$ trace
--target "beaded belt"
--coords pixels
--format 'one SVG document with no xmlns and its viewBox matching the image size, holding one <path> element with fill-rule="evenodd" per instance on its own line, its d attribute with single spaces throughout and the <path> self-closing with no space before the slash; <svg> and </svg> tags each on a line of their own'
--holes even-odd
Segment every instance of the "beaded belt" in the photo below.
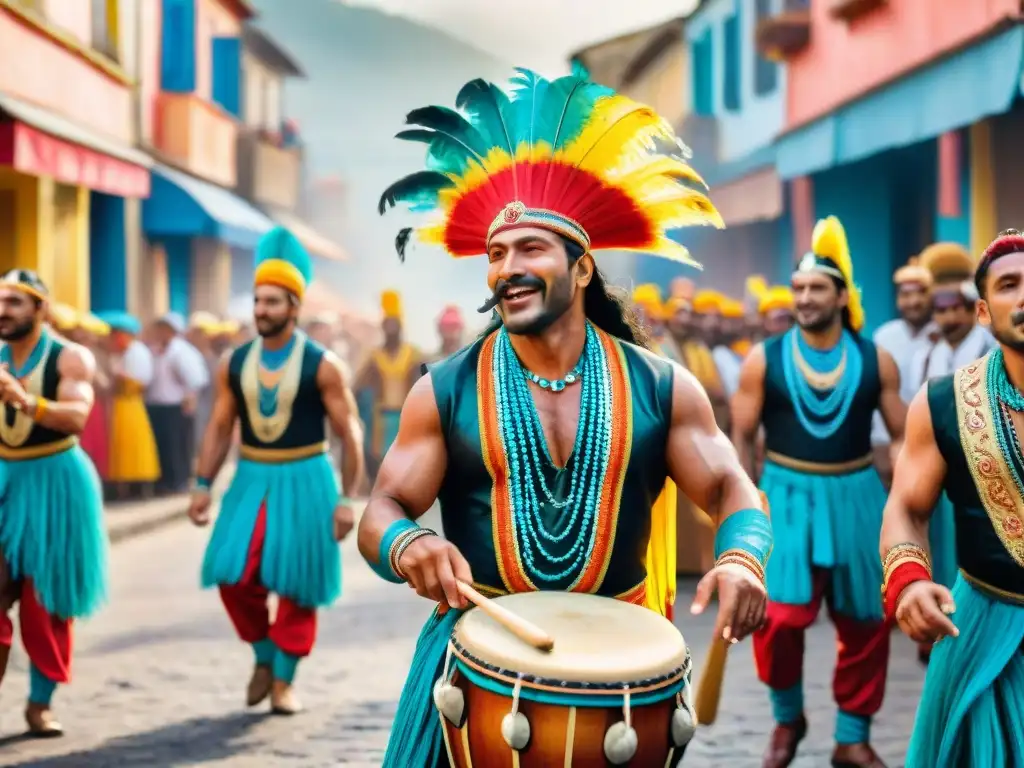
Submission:
<svg viewBox="0 0 1024 768">
<path fill-rule="evenodd" d="M 843 462 L 833 463 L 821 463 L 792 458 L 772 451 L 765 451 L 766 460 L 785 468 L 808 474 L 825 475 L 839 475 L 848 474 L 867 468 L 873 464 L 874 459 L 873 454 L 868 454 L 862 457 Z"/>
<path fill-rule="evenodd" d="M 265 448 L 247 445 L 240 446 L 239 457 L 245 460 L 260 463 L 286 463 L 316 456 L 328 452 L 328 441 L 323 441 L 315 444 L 293 448 Z"/>
<path fill-rule="evenodd" d="M 68 436 L 56 441 L 24 447 L 11 447 L 0 443 L 0 460 L 13 461 L 24 461 L 52 456 L 73 448 L 79 442 L 76 436 Z"/>
<path fill-rule="evenodd" d="M 1001 602 L 1010 603 L 1015 605 L 1024 606 L 1024 594 L 1005 590 L 987 583 L 972 576 L 962 569 L 960 569 L 960 573 L 963 577 L 973 588 L 991 598 Z"/>
</svg>

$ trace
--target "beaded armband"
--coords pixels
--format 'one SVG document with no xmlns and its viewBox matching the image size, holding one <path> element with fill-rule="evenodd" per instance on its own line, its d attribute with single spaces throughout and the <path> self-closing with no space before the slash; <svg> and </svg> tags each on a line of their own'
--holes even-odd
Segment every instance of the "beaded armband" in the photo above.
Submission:
<svg viewBox="0 0 1024 768">
<path fill-rule="evenodd" d="M 883 577 L 881 592 L 886 618 L 894 619 L 899 597 L 907 586 L 917 581 L 932 581 L 932 566 L 929 554 L 921 547 L 912 543 L 903 543 L 890 547 L 882 561 Z"/>
<path fill-rule="evenodd" d="M 716 561 L 716 566 L 731 564 L 741 565 L 753 573 L 762 584 L 765 583 L 765 571 L 764 566 L 755 556 L 743 549 L 729 549 L 720 554 Z"/>
</svg>

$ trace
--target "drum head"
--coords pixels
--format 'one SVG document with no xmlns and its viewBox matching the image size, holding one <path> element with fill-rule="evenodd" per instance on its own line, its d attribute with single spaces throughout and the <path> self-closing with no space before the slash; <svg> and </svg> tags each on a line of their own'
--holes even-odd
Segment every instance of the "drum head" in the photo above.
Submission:
<svg viewBox="0 0 1024 768">
<path fill-rule="evenodd" d="M 454 640 L 466 653 L 485 664 L 534 677 L 580 683 L 624 683 L 663 677 L 684 666 L 687 654 L 684 638 L 670 621 L 646 608 L 613 599 L 584 594 L 556 592 L 533 592 L 498 597 L 495 601 L 512 612 L 534 623 L 554 638 L 554 650 L 545 653 L 526 644 L 480 610 L 474 608 L 459 620 L 454 632 Z"/>
</svg>

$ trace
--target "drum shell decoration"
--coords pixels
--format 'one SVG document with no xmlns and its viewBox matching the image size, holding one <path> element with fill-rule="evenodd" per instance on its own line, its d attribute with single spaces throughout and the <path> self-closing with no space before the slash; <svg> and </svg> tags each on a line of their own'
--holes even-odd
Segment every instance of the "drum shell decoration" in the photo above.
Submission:
<svg viewBox="0 0 1024 768">
<path fill-rule="evenodd" d="M 630 683 L 636 675 L 627 675 L 621 686 L 611 682 L 608 673 L 599 684 L 560 682 L 549 674 L 537 675 L 529 662 L 532 649 L 513 649 L 490 656 L 481 650 L 488 638 L 481 636 L 469 641 L 458 625 L 453 636 L 447 682 L 462 694 L 450 691 L 463 705 L 449 709 L 449 715 L 462 714 L 459 722 L 440 714 L 446 748 L 453 768 L 543 768 L 569 766 L 592 768 L 619 765 L 662 768 L 681 747 L 673 741 L 673 719 L 681 708 L 689 708 L 689 656 L 681 636 L 668 621 L 652 613 L 642 624 L 655 620 L 664 622 L 678 639 L 678 647 L 649 678 Z M 627 710 L 629 714 L 629 742 L 626 759 L 611 761 L 606 740 L 622 732 Z M 559 593 L 532 593 L 612 603 L 601 607 L 621 614 L 617 601 L 585 595 L 563 595 Z M 551 633 L 559 644 L 558 620 L 544 622 L 543 610 L 530 618 Z M 515 750 L 509 740 L 510 716 L 519 719 L 518 739 L 525 742 Z M 527 657 L 522 664 L 512 664 L 519 651 Z M 642 639 L 634 653 L 643 655 L 646 650 Z M 636 614 L 625 610 L 625 620 L 639 618 Z M 570 598 L 564 603 L 575 606 L 581 601 Z M 648 609 L 626 606 L 646 614 Z"/>
</svg>

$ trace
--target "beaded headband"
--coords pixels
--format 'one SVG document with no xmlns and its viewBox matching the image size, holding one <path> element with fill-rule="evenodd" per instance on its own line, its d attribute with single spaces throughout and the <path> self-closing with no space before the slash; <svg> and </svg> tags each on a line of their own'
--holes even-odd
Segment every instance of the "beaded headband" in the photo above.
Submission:
<svg viewBox="0 0 1024 768">
<path fill-rule="evenodd" d="M 527 208 L 521 201 L 514 201 L 507 204 L 490 224 L 487 235 L 488 248 L 491 238 L 497 233 L 515 228 L 534 226 L 548 230 L 572 240 L 587 252 L 590 248 L 590 238 L 579 223 L 568 217 L 553 211 L 537 208 Z"/>
<path fill-rule="evenodd" d="M 29 270 L 21 270 L 15 269 L 9 271 L 0 277 L 0 286 L 20 291 L 40 301 L 47 301 L 49 297 L 47 288 L 37 274 Z"/>
<path fill-rule="evenodd" d="M 801 258 L 794 275 L 813 273 L 821 273 L 840 280 L 843 284 L 847 283 L 846 277 L 835 261 L 831 258 L 808 252 Z"/>
</svg>

